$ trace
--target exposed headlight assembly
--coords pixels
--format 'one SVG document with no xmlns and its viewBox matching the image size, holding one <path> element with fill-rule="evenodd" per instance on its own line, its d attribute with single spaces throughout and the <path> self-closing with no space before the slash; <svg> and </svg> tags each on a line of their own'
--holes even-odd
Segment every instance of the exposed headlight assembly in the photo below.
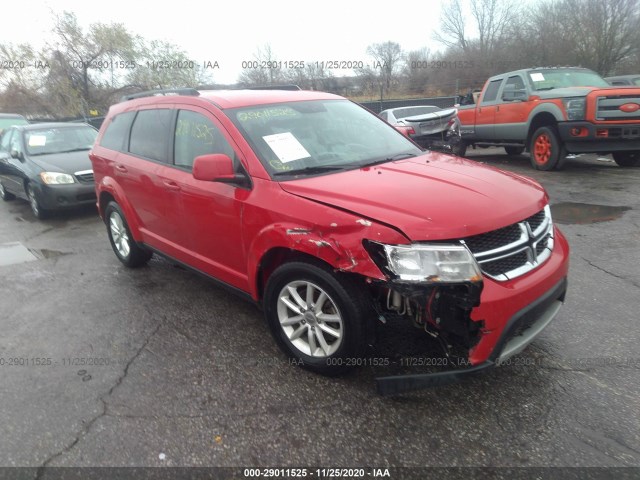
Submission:
<svg viewBox="0 0 640 480">
<path fill-rule="evenodd" d="M 381 244 L 387 259 L 387 268 L 402 281 L 412 282 L 447 283 L 477 282 L 483 279 L 478 265 L 472 254 L 463 244 L 427 244 L 393 245 Z"/>
</svg>

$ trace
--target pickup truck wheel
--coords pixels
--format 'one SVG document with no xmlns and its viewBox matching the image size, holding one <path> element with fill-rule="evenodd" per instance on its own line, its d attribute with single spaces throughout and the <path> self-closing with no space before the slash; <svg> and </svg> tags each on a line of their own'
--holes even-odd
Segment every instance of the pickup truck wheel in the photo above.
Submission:
<svg viewBox="0 0 640 480">
<path fill-rule="evenodd" d="M 109 240 L 114 252 L 119 260 L 126 266 L 132 268 L 136 268 L 145 265 L 150 259 L 153 253 L 138 246 L 131 234 L 130 230 L 120 207 L 116 202 L 110 202 L 105 209 L 105 219 Z"/>
<path fill-rule="evenodd" d="M 362 356 L 365 346 L 364 326 L 367 308 L 362 289 L 344 274 L 334 274 L 328 267 L 304 262 L 290 262 L 278 267 L 271 275 L 267 283 L 264 296 L 264 311 L 266 320 L 273 336 L 280 347 L 290 359 L 292 363 L 314 372 L 326 375 L 338 375 L 358 364 L 355 359 Z"/>
<path fill-rule="evenodd" d="M 619 166 L 624 167 L 633 167 L 640 166 L 640 151 L 627 151 L 625 152 L 615 152 L 612 154 L 615 161 Z"/>
<path fill-rule="evenodd" d="M 506 146 L 504 148 L 507 154 L 511 156 L 514 156 L 522 154 L 524 150 L 524 147 L 520 147 Z"/>
<path fill-rule="evenodd" d="M 531 165 L 538 170 L 548 171 L 561 168 L 564 162 L 566 152 L 559 139 L 555 129 L 549 125 L 536 130 L 532 137 L 529 151 L 530 155 Z"/>
</svg>

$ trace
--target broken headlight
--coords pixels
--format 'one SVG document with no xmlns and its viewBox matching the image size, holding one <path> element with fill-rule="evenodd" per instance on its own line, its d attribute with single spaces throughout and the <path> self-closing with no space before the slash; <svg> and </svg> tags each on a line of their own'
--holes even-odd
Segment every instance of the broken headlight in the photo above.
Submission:
<svg viewBox="0 0 640 480">
<path fill-rule="evenodd" d="M 389 271 L 403 281 L 420 282 L 456 283 L 481 281 L 482 277 L 478 264 L 472 254 L 463 244 L 427 244 L 393 245 L 381 244 L 382 248 L 386 257 L 386 266 Z"/>
</svg>

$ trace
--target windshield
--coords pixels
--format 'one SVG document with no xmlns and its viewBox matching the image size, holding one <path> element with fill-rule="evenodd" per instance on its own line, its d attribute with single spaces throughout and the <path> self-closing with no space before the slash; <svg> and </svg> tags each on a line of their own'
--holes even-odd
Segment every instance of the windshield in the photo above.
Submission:
<svg viewBox="0 0 640 480">
<path fill-rule="evenodd" d="M 347 100 L 320 100 L 316 101 L 293 102 L 227 110 L 226 113 L 247 140 L 271 176 L 281 181 L 302 175 L 310 175 L 361 167 L 372 164 L 422 154 L 421 150 L 395 129 L 375 115 Z"/>
<path fill-rule="evenodd" d="M 12 126 L 27 125 L 29 122 L 25 119 L 22 117 L 13 117 L 9 118 L 0 118 L 0 132 L 3 130 L 8 128 Z"/>
<path fill-rule="evenodd" d="M 553 70 L 548 70 L 532 71 L 528 72 L 528 77 L 533 89 L 538 91 L 569 87 L 609 87 L 610 85 L 602 78 L 594 72 L 589 70 L 563 69 L 557 69 Z"/>
<path fill-rule="evenodd" d="M 84 150 L 91 149 L 97 135 L 97 130 L 87 125 L 80 125 L 71 127 L 58 127 L 29 130 L 24 133 L 24 139 L 27 153 L 30 155 L 42 155 Z"/>
<path fill-rule="evenodd" d="M 396 119 L 400 119 L 413 116 L 422 115 L 433 113 L 442 110 L 438 107 L 434 106 L 419 106 L 415 107 L 407 107 L 393 110 L 393 114 Z"/>
<path fill-rule="evenodd" d="M 640 77 L 633 79 L 633 83 L 636 85 L 640 86 Z"/>
</svg>

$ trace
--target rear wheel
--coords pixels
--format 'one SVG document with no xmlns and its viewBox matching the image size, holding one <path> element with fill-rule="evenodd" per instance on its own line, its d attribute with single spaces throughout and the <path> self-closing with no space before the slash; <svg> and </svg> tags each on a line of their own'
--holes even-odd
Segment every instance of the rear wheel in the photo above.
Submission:
<svg viewBox="0 0 640 480">
<path fill-rule="evenodd" d="M 612 154 L 615 161 L 619 166 L 624 167 L 633 167 L 640 166 L 640 151 L 626 151 L 624 152 L 615 152 Z"/>
<path fill-rule="evenodd" d="M 0 198 L 5 201 L 10 201 L 14 199 L 15 199 L 15 195 L 11 194 L 12 193 L 7 192 L 2 183 L 2 181 L 0 181 Z"/>
<path fill-rule="evenodd" d="M 42 208 L 40 203 L 37 198 L 37 195 L 33 186 L 30 182 L 26 189 L 28 198 L 32 212 L 36 218 L 40 219 L 44 219 L 48 217 L 48 211 Z"/>
<path fill-rule="evenodd" d="M 114 252 L 120 261 L 127 267 L 134 268 L 145 265 L 151 258 L 152 252 L 138 246 L 132 236 L 122 210 L 116 202 L 110 202 L 105 209 L 105 218 L 107 229 L 109 239 Z"/>
<path fill-rule="evenodd" d="M 290 262 L 282 265 L 273 272 L 267 283 L 264 296 L 264 306 L 265 318 L 276 341 L 280 347 L 295 364 L 312 371 L 327 375 L 341 374 L 359 363 L 354 360 L 363 354 L 365 347 L 365 325 L 367 308 L 362 289 L 345 275 L 335 274 L 328 268 L 323 265 L 304 262 Z"/>
<path fill-rule="evenodd" d="M 511 156 L 514 156 L 522 154 L 524 150 L 524 147 L 505 146 L 504 148 L 507 154 Z"/>
<path fill-rule="evenodd" d="M 566 154 L 566 152 L 558 137 L 558 135 L 554 127 L 550 126 L 545 126 L 537 129 L 531 139 L 530 149 L 529 147 L 531 165 L 538 170 L 548 171 L 562 168 Z"/>
</svg>

